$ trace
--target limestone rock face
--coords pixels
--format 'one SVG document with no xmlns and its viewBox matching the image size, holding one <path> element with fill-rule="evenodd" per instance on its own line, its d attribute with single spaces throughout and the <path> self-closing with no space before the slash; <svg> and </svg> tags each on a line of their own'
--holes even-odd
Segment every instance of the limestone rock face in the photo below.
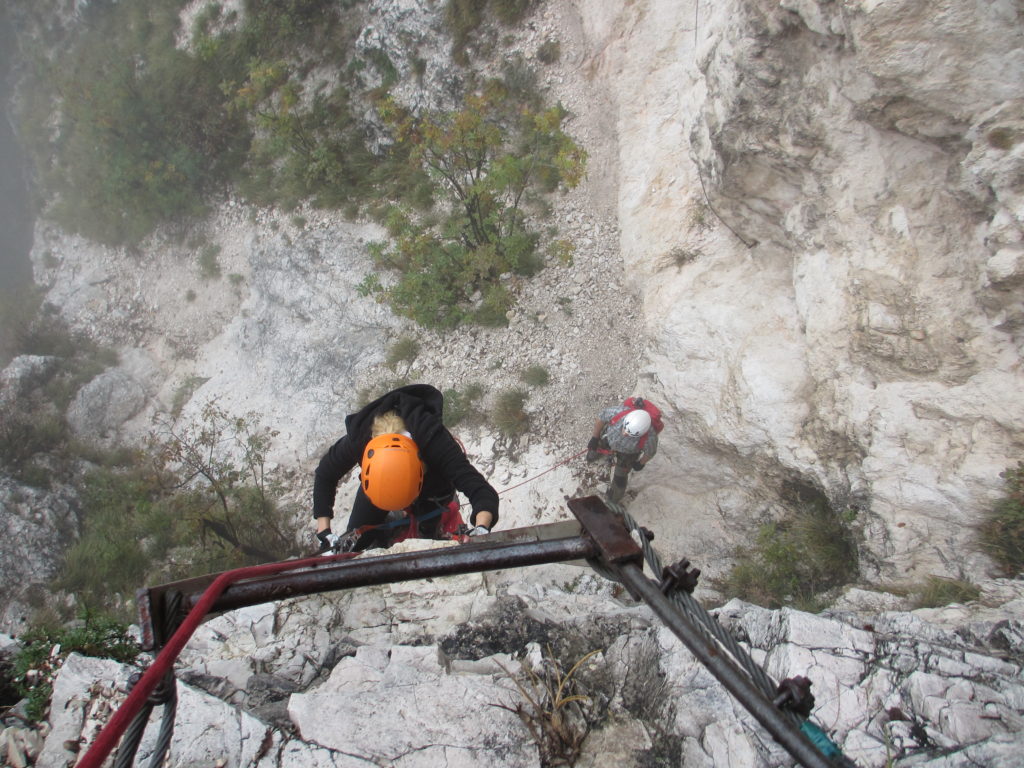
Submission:
<svg viewBox="0 0 1024 768">
<path fill-rule="evenodd" d="M 708 508 L 742 524 L 765 513 L 788 480 L 823 489 L 835 507 L 857 507 L 870 534 L 867 546 L 887 578 L 985 568 L 984 558 L 973 553 L 971 527 L 999 490 L 999 472 L 1016 462 L 1021 436 L 1019 355 L 1021 204 L 1018 82 L 1024 65 L 1020 9 L 1009 2 L 969 8 L 955 2 L 808 2 L 640 3 L 612 12 L 581 2 L 588 60 L 615 98 L 621 171 L 619 205 L 623 257 L 643 294 L 649 347 L 639 386 L 670 406 L 669 471 L 648 474 L 637 504 L 664 521 L 670 507 L 690 509 L 699 520 Z M 942 555 L 960 552 L 955 565 Z"/>
<path fill-rule="evenodd" d="M 0 478 L 0 581 L 3 585 L 3 598 L 0 602 L 0 632 L 18 634 L 26 628 L 34 610 L 44 604 L 50 580 L 58 574 L 64 550 L 78 530 L 78 500 L 58 481 L 51 490 L 43 490 L 23 485 L 7 478 Z"/>
<path fill-rule="evenodd" d="M 792 760 L 647 607 L 616 596 L 615 586 L 583 567 L 554 565 L 525 570 L 432 579 L 331 593 L 229 612 L 204 624 L 186 647 L 177 664 L 179 704 L 169 766 L 195 765 L 222 758 L 226 765 L 288 766 L 292 765 L 355 766 L 369 762 L 409 768 L 436 764 L 539 766 L 548 758 L 527 725 L 536 710 L 525 696 L 545 697 L 543 678 L 557 667 L 567 684 L 561 694 L 586 696 L 578 712 L 566 705 L 562 715 L 582 739 L 577 766 L 645 766 L 659 760 L 718 768 L 792 766 Z M 774 612 L 734 600 L 712 614 L 774 680 L 800 675 L 810 677 L 815 701 L 812 718 L 859 767 L 930 766 L 1013 765 L 1022 746 L 1024 626 L 1019 618 L 1024 589 L 1019 581 L 986 583 L 986 602 L 909 612 L 876 608 L 898 602 L 896 596 L 858 591 L 839 602 L 845 609 L 817 616 L 786 609 Z M 72 656 L 58 675 L 41 765 L 65 766 L 68 744 L 87 743 L 123 697 L 128 671 L 113 663 Z M 140 749 L 140 758 L 151 752 L 161 713 L 158 707 Z M 595 652 L 566 679 L 570 669 L 588 653 Z"/>
</svg>

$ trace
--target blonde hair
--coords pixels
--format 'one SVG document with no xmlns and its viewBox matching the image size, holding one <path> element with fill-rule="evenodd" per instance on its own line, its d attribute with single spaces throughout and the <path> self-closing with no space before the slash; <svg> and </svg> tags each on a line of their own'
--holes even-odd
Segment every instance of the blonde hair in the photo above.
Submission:
<svg viewBox="0 0 1024 768">
<path fill-rule="evenodd" d="M 371 427 L 371 437 L 376 437 L 383 434 L 387 434 L 408 432 L 404 421 L 396 411 L 390 411 L 374 417 Z"/>
</svg>

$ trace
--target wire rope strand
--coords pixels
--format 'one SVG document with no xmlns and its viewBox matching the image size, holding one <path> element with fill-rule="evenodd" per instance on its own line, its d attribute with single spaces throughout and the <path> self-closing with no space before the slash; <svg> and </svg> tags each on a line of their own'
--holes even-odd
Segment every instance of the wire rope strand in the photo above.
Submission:
<svg viewBox="0 0 1024 768">
<path fill-rule="evenodd" d="M 778 688 L 765 671 L 721 624 L 703 608 L 693 596 L 682 590 L 677 590 L 670 594 L 671 601 L 686 615 L 694 619 L 705 635 L 716 642 L 733 657 L 769 701 L 773 700 Z M 654 574 L 659 578 L 665 570 L 660 557 L 638 524 L 620 504 L 608 501 L 608 505 L 611 510 L 622 517 L 630 530 L 636 532 L 644 552 L 645 559 Z M 802 722 L 801 718 L 790 710 L 783 710 L 791 721 L 798 724 Z"/>
<path fill-rule="evenodd" d="M 115 755 L 112 768 L 131 768 L 142 737 L 153 709 L 153 705 L 147 702 L 137 713 L 126 730 L 122 743 Z"/>
<path fill-rule="evenodd" d="M 160 768 L 169 749 L 172 737 L 176 714 L 177 700 L 176 682 L 172 673 L 169 677 L 170 689 L 167 694 L 160 728 L 148 768 Z"/>
</svg>

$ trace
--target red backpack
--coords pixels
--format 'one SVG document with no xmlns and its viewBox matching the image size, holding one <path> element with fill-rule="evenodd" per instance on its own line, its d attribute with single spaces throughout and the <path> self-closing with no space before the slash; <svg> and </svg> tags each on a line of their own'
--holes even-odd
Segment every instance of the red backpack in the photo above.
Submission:
<svg viewBox="0 0 1024 768">
<path fill-rule="evenodd" d="M 632 410 L 641 409 L 647 411 L 651 418 L 653 430 L 657 433 L 661 433 L 664 428 L 664 423 L 660 409 L 650 401 L 640 397 L 628 397 L 622 404 L 627 408 L 616 415 L 609 421 L 612 425 L 619 421 Z M 642 449 L 648 437 L 649 433 L 643 436 L 638 445 L 638 449 Z"/>
</svg>

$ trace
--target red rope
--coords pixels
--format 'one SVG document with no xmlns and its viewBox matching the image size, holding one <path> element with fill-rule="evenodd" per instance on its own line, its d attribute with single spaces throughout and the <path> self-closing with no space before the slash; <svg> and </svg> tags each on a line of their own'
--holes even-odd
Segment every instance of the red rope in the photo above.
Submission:
<svg viewBox="0 0 1024 768">
<path fill-rule="evenodd" d="M 258 576 L 270 575 L 298 568 L 329 563 L 336 560 L 354 557 L 357 553 L 343 553 L 335 556 L 309 558 L 241 568 L 221 573 L 208 588 L 152 664 L 144 673 L 111 719 L 103 728 L 79 763 L 76 768 L 98 768 L 113 750 L 128 726 L 141 709 L 158 683 L 171 669 L 175 660 L 203 619 L 226 588 L 237 581 Z"/>
<path fill-rule="evenodd" d="M 586 453 L 586 449 L 583 450 L 553 465 L 542 472 L 515 485 L 504 489 L 497 494 L 500 495 L 533 481 L 534 480 L 553 470 Z"/>
</svg>

